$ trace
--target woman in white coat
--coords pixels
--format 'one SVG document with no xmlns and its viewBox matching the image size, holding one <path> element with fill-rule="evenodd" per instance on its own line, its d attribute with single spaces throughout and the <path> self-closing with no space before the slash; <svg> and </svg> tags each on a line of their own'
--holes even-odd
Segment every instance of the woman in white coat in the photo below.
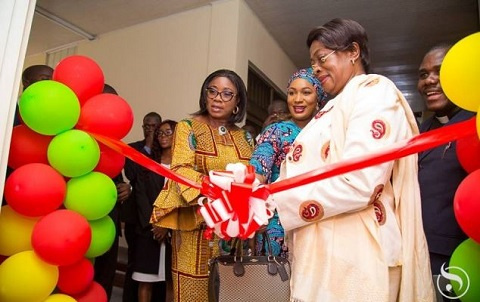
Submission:
<svg viewBox="0 0 480 302">
<path fill-rule="evenodd" d="M 417 155 L 407 157 L 277 193 L 272 196 L 277 205 L 281 223 L 288 232 L 289 248 L 292 255 L 291 301 L 335 301 L 434 301 L 434 294 L 427 248 L 422 226 L 420 198 L 417 176 Z M 310 32 L 307 40 L 313 71 L 326 92 L 333 97 L 298 135 L 283 163 L 279 180 L 292 177 L 323 166 L 367 154 L 419 134 L 414 115 L 402 94 L 390 80 L 380 75 L 368 74 L 369 58 L 366 33 L 363 27 L 353 20 L 335 19 Z"/>
</svg>

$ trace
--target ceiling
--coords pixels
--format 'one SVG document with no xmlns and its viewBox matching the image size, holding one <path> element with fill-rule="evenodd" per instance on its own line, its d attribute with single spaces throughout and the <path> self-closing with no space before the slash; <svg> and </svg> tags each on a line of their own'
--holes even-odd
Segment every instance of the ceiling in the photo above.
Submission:
<svg viewBox="0 0 480 302">
<path fill-rule="evenodd" d="M 309 65 L 309 55 L 305 40 L 310 30 L 336 17 L 350 18 L 356 20 L 366 28 L 369 38 L 372 72 L 382 74 L 394 81 L 410 102 L 415 111 L 422 111 L 423 105 L 416 90 L 417 70 L 424 53 L 432 46 L 440 42 L 455 42 L 464 37 L 480 30 L 479 19 L 479 0 L 286 0 L 244 0 L 287 54 L 299 68 Z M 215 1 L 199 0 L 81 0 L 37 0 L 37 6 L 65 20 L 94 35 L 102 34 L 205 5 Z M 39 53 L 84 39 L 80 36 L 50 21 L 36 12 L 33 23 L 28 47 L 27 55 Z"/>
</svg>

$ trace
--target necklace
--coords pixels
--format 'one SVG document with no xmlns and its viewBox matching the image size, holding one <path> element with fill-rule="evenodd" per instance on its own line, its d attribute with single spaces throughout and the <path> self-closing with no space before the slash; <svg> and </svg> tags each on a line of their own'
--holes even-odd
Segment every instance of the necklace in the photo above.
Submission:
<svg viewBox="0 0 480 302">
<path fill-rule="evenodd" d="M 220 135 L 225 135 L 227 133 L 227 129 L 226 127 L 222 125 L 223 126 L 219 126 L 218 129 L 218 131 Z"/>
</svg>

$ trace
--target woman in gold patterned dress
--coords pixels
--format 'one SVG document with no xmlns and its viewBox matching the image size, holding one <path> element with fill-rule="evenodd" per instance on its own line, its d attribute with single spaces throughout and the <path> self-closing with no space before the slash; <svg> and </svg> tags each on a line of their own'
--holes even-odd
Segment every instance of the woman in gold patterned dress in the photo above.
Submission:
<svg viewBox="0 0 480 302">
<path fill-rule="evenodd" d="M 178 123 L 175 131 L 171 169 L 177 173 L 198 183 L 202 183 L 202 178 L 207 175 L 210 170 L 224 170 L 227 164 L 239 162 L 247 164 L 251 156 L 253 147 L 253 139 L 250 134 L 234 124 L 243 121 L 246 112 L 247 98 L 246 88 L 242 80 L 235 72 L 228 70 L 217 70 L 208 76 L 202 85 L 199 102 L 200 110 L 193 114 L 191 118 L 184 119 Z M 208 240 L 203 237 L 204 224 L 203 219 L 197 212 L 197 200 L 201 196 L 199 190 L 169 180 L 155 202 L 151 222 L 154 226 L 154 232 L 159 232 L 164 228 L 172 229 L 172 270 L 175 301 L 208 301 L 208 259 L 219 255 L 219 241 L 218 237 Z"/>
</svg>

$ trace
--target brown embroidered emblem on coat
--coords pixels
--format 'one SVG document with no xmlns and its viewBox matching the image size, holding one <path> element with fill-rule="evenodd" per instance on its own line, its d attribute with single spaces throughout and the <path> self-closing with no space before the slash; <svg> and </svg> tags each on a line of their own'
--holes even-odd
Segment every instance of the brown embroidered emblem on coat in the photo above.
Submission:
<svg viewBox="0 0 480 302">
<path fill-rule="evenodd" d="M 376 200 L 378 201 L 374 201 L 373 206 L 374 206 L 374 210 L 376 217 L 377 220 L 380 225 L 384 225 L 386 220 L 386 212 L 384 206 L 380 200 Z"/>
<path fill-rule="evenodd" d="M 295 162 L 299 161 L 301 156 L 302 156 L 303 147 L 302 145 L 298 145 L 296 146 L 295 146 L 292 153 L 292 157 L 291 159 Z"/>
<path fill-rule="evenodd" d="M 327 161 L 326 160 L 328 157 L 330 149 L 330 141 L 328 141 L 322 146 L 321 151 L 321 157 L 323 161 Z"/>
<path fill-rule="evenodd" d="M 324 215 L 324 211 L 323 207 L 319 202 L 311 200 L 302 203 L 299 208 L 299 214 L 301 218 L 305 221 L 310 222 L 317 220 L 320 220 Z"/>
<path fill-rule="evenodd" d="M 382 184 L 376 186 L 371 196 L 368 204 L 371 204 L 380 198 L 381 194 L 383 193 L 384 185 Z"/>
<path fill-rule="evenodd" d="M 371 125 L 372 127 L 372 129 L 370 130 L 374 139 L 380 139 L 386 134 L 387 130 L 387 126 L 385 122 L 381 120 L 374 120 Z"/>
<path fill-rule="evenodd" d="M 370 87 L 374 86 L 379 83 L 379 79 L 377 78 L 375 79 L 374 79 L 370 81 L 367 83 L 366 83 L 365 87 Z"/>
<path fill-rule="evenodd" d="M 333 106 L 331 107 L 327 110 L 324 111 L 322 110 L 317 113 L 314 118 L 317 119 L 321 118 L 323 115 L 327 113 L 333 109 Z"/>
</svg>

